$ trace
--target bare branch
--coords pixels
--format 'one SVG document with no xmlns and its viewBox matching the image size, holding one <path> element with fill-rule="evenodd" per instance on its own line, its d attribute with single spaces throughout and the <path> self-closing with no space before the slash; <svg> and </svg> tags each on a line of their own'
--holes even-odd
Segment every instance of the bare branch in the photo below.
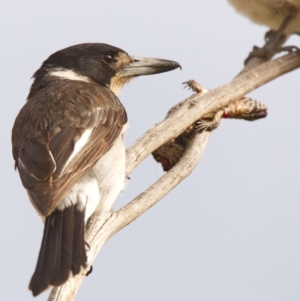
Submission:
<svg viewBox="0 0 300 301">
<path fill-rule="evenodd" d="M 110 237 L 133 221 L 155 204 L 192 172 L 198 163 L 203 153 L 210 135 L 210 132 L 203 132 L 203 133 L 196 135 L 190 142 L 185 153 L 179 163 L 167 173 L 166 173 L 150 187 L 125 206 L 116 212 L 111 212 L 104 217 L 93 215 L 92 219 L 89 223 L 86 238 L 90 245 L 89 262 L 92 262 L 102 247 Z M 48 300 L 49 301 L 69 301 L 73 300 L 78 289 L 85 276 L 86 277 L 84 273 L 69 279 L 63 286 L 57 288 L 53 288 Z M 142 201 L 143 206 L 140 205 Z"/>
<path fill-rule="evenodd" d="M 127 174 L 129 175 L 136 167 L 140 162 L 161 145 L 179 135 L 189 126 L 206 114 L 210 112 L 215 111 L 240 98 L 251 91 L 281 75 L 300 67 L 300 53 L 296 52 L 284 56 L 273 61 L 264 64 L 242 74 L 229 83 L 206 94 L 202 95 L 194 95 L 184 101 L 181 107 L 167 118 L 150 129 L 127 150 Z M 88 255 L 90 264 L 92 263 L 100 249 L 111 236 L 133 221 L 155 204 L 186 177 L 190 174 L 200 159 L 207 143 L 210 133 L 204 132 L 195 136 L 190 142 L 185 153 L 176 166 L 175 166 L 150 187 L 125 206 L 116 212 L 111 212 L 105 216 L 100 216 L 94 215 L 89 222 L 86 234 L 86 238 L 91 248 Z M 85 273 L 72 278 L 62 286 L 57 288 L 53 288 L 48 301 L 72 301 L 85 275 Z"/>
<path fill-rule="evenodd" d="M 116 226 L 118 226 L 114 232 L 117 232 L 130 223 L 154 205 L 191 173 L 198 163 L 204 152 L 210 133 L 211 132 L 204 132 L 193 137 L 181 159 L 170 171 L 166 173 L 156 182 L 132 201 L 117 212 Z"/>
<path fill-rule="evenodd" d="M 149 130 L 130 147 L 127 151 L 127 174 L 130 174 L 136 167 L 143 160 L 151 153 L 161 145 L 170 140 L 176 137 L 181 133 L 189 126 L 206 114 L 216 110 L 225 106 L 232 101 L 236 100 L 255 89 L 281 75 L 300 67 L 300 51 L 294 53 L 288 54 L 275 60 L 265 63 L 242 74 L 230 82 L 203 95 L 195 94 L 184 101 L 181 107 L 168 118 L 159 123 Z"/>
</svg>

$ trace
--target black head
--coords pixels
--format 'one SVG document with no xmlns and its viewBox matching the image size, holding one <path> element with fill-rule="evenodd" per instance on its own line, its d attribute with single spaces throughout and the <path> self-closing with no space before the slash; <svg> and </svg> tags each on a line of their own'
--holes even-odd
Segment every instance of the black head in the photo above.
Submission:
<svg viewBox="0 0 300 301">
<path fill-rule="evenodd" d="M 176 62 L 164 60 L 129 56 L 124 50 L 113 46 L 101 43 L 86 43 L 69 47 L 58 51 L 51 55 L 34 74 L 34 78 L 37 80 L 42 77 L 47 76 L 54 76 L 63 78 L 69 80 L 79 80 L 90 81 L 105 86 L 110 87 L 116 94 L 125 83 L 135 76 L 159 73 L 169 71 L 181 66 Z"/>
</svg>

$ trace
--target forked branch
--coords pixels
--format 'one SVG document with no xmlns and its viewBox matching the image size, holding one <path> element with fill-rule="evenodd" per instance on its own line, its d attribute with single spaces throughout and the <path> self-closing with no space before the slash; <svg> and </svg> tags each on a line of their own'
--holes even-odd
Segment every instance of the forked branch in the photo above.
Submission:
<svg viewBox="0 0 300 301">
<path fill-rule="evenodd" d="M 180 108 L 163 121 L 157 124 L 136 141 L 127 151 L 127 174 L 129 175 L 147 156 L 164 143 L 179 135 L 192 124 L 206 114 L 214 111 L 225 106 L 231 102 L 240 98 L 251 91 L 284 74 L 300 67 L 300 52 L 298 51 L 284 56 L 272 61 L 265 63 L 242 74 L 230 82 L 204 95 L 196 94 L 185 100 Z M 166 173 L 155 183 L 129 203 L 116 212 L 111 212 L 105 216 L 93 216 L 90 221 L 87 228 L 86 239 L 90 246 L 89 257 L 89 263 L 92 263 L 98 253 L 107 240 L 114 234 L 126 226 L 137 218 L 160 200 L 186 177 L 190 174 L 200 159 L 202 155 L 209 137 L 210 133 L 204 132 L 195 136 L 190 142 L 185 153 L 176 166 Z M 49 297 L 48 301 L 72 301 L 85 275 L 81 274 L 69 279 L 69 281 L 62 286 L 57 288 L 53 288 Z"/>
</svg>

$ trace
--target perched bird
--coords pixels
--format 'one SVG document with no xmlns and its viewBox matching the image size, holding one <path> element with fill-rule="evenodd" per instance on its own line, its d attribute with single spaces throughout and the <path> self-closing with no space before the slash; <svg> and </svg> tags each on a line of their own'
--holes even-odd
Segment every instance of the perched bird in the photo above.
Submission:
<svg viewBox="0 0 300 301">
<path fill-rule="evenodd" d="M 259 57 L 265 60 L 268 60 L 275 54 L 282 51 L 286 51 L 290 52 L 299 49 L 294 46 L 289 46 L 281 47 L 290 34 L 296 33 L 300 34 L 300 0 L 228 0 L 237 11 L 247 17 L 252 21 L 256 23 L 268 26 L 271 30 L 266 33 L 266 44 L 261 48 L 254 46 L 253 50 L 245 62 L 246 65 L 252 57 Z"/>
<path fill-rule="evenodd" d="M 33 75 L 34 80 L 26 102 L 16 118 L 12 131 L 12 150 L 16 168 L 32 204 L 45 221 L 43 237 L 37 264 L 29 285 L 34 297 L 50 286 L 59 286 L 66 282 L 71 273 L 76 276 L 87 264 L 84 235 L 85 223 L 95 210 L 105 213 L 110 210 L 113 203 L 124 185 L 125 173 L 125 151 L 123 138 L 127 122 L 126 111 L 117 96 L 123 85 L 136 76 L 165 72 L 181 67 L 177 62 L 165 60 L 130 56 L 123 50 L 106 44 L 94 43 L 87 43 L 69 47 L 53 53 Z"/>
<path fill-rule="evenodd" d="M 238 12 L 246 16 L 252 21 L 256 23 L 265 25 L 274 30 L 278 30 L 285 20 L 289 20 L 284 28 L 284 32 L 288 34 L 295 33 L 300 33 L 300 0 L 228 0 L 235 8 Z"/>
</svg>

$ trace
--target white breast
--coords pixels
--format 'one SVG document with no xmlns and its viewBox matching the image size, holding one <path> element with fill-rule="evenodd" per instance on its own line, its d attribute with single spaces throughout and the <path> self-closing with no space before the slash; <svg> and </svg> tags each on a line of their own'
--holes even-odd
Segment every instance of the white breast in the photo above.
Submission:
<svg viewBox="0 0 300 301">
<path fill-rule="evenodd" d="M 97 209 L 98 210 L 104 213 L 110 210 L 113 204 L 119 193 L 121 193 L 124 188 L 126 175 L 125 173 L 126 165 L 126 157 L 124 141 L 123 142 L 124 133 L 127 129 L 128 125 L 125 125 L 121 133 L 116 141 L 110 150 L 95 164 L 93 168 L 93 172 L 97 180 L 100 189 L 101 199 L 100 203 Z"/>
<path fill-rule="evenodd" d="M 85 206 L 85 221 L 89 218 L 95 210 L 99 211 L 104 214 L 111 209 L 112 206 L 119 193 L 123 190 L 125 181 L 125 148 L 123 139 L 124 133 L 127 127 L 126 124 L 119 136 L 109 151 L 105 155 L 101 157 L 88 174 L 87 174 L 71 188 L 67 194 L 56 207 L 59 211 L 73 204 L 79 204 L 84 208 Z"/>
</svg>

